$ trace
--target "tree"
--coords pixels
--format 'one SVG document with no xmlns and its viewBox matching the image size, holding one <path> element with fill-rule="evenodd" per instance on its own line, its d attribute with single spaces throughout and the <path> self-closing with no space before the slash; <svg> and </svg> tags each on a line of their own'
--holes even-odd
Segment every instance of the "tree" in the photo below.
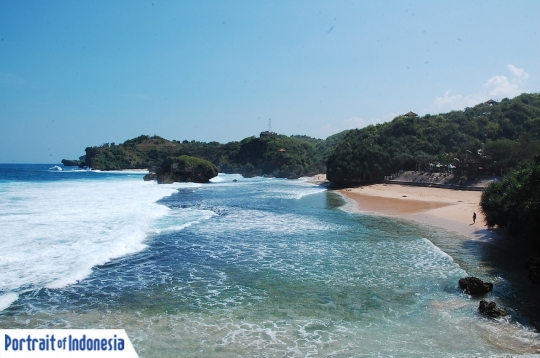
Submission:
<svg viewBox="0 0 540 358">
<path fill-rule="evenodd" d="M 484 191 L 482 195 L 480 205 L 486 219 L 486 224 L 490 227 L 496 226 L 505 227 L 514 235 L 521 235 L 530 238 L 540 245 L 540 155 L 537 155 L 534 160 L 524 165 L 521 169 L 514 172 L 505 177 L 503 181 L 490 184 Z"/>
</svg>

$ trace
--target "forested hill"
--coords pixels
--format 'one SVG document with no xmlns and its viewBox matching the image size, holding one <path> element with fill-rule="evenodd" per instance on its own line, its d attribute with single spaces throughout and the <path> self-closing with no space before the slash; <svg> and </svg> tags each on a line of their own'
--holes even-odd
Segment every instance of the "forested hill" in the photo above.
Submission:
<svg viewBox="0 0 540 358">
<path fill-rule="evenodd" d="M 384 177 L 400 170 L 430 169 L 430 165 L 444 167 L 451 164 L 457 167 L 457 173 L 474 176 L 478 172 L 498 173 L 518 167 L 520 163 L 540 153 L 540 94 L 523 94 L 512 99 L 504 99 L 500 102 L 486 102 L 464 110 L 420 117 L 413 114 L 396 117 L 390 122 L 338 133 L 323 140 L 300 135 L 288 136 L 262 132 L 260 137 L 251 137 L 228 143 L 168 140 L 160 137 L 143 135 L 120 144 L 110 143 L 86 148 L 86 160 L 80 164 L 94 169 L 109 170 L 159 167 L 167 157 L 186 155 L 205 159 L 216 165 L 220 172 L 241 174 L 245 176 L 265 175 L 292 178 L 326 172 L 329 180 L 339 185 L 351 185 L 356 183 L 381 181 Z"/>
<path fill-rule="evenodd" d="M 260 137 L 248 137 L 239 142 L 235 141 L 224 144 L 216 142 L 208 142 L 167 140 L 158 136 L 143 135 L 120 144 L 110 143 L 86 148 L 86 158 L 84 162 L 79 164 L 95 169 L 107 170 L 128 169 L 143 169 L 160 167 L 167 157 L 186 155 L 205 159 L 216 165 L 220 172 L 231 173 L 239 173 L 247 177 L 265 175 L 288 178 L 295 178 L 325 172 L 326 168 L 325 162 L 334 146 L 340 141 L 345 132 L 338 133 L 324 140 L 303 136 L 288 136 L 262 132 Z"/>
<path fill-rule="evenodd" d="M 442 167 L 452 163 L 462 175 L 475 175 L 478 171 L 498 173 L 502 170 L 512 169 L 540 152 L 540 94 L 523 94 L 512 99 L 504 99 L 499 103 L 493 101 L 479 104 L 461 111 L 453 111 L 449 113 L 419 117 L 413 114 L 398 117 L 389 122 L 347 132 L 329 156 L 327 163 L 327 178 L 336 184 L 347 185 L 363 182 L 379 182 L 386 176 L 401 170 L 430 169 L 430 164 Z"/>
</svg>

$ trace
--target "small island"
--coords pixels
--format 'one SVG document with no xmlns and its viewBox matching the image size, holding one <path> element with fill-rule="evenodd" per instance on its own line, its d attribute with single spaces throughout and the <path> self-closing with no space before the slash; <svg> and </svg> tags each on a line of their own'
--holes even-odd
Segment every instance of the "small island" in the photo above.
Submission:
<svg viewBox="0 0 540 358">
<path fill-rule="evenodd" d="M 218 169 L 214 164 L 204 159 L 184 155 L 176 157 L 168 157 L 163 163 L 155 172 L 145 175 L 144 181 L 155 180 L 160 184 L 168 184 L 176 182 L 185 182 L 208 183 L 210 179 L 218 175 Z"/>
</svg>

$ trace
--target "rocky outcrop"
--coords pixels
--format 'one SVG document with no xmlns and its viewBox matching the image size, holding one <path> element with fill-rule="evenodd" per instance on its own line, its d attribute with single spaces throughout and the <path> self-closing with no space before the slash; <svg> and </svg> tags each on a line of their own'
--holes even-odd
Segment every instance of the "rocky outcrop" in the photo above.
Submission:
<svg viewBox="0 0 540 358">
<path fill-rule="evenodd" d="M 80 166 L 81 162 L 80 161 L 72 160 L 62 159 L 61 163 L 65 166 Z"/>
<path fill-rule="evenodd" d="M 528 272 L 528 278 L 535 284 L 540 284 L 540 258 L 538 258 L 530 257 L 527 261 L 525 266 Z"/>
<path fill-rule="evenodd" d="M 497 318 L 508 315 L 508 313 L 504 308 L 500 307 L 499 308 L 495 302 L 490 302 L 485 300 L 481 300 L 478 309 L 480 313 L 486 316 L 493 318 Z"/>
<path fill-rule="evenodd" d="M 157 180 L 157 175 L 154 173 L 148 173 L 150 174 L 146 174 L 143 178 L 144 182 L 145 181 Z"/>
<path fill-rule="evenodd" d="M 240 170 L 240 174 L 245 178 L 251 178 L 259 176 L 263 176 L 263 172 L 262 170 L 257 168 L 253 168 L 252 166 L 246 166 Z"/>
<path fill-rule="evenodd" d="M 478 278 L 474 277 L 466 277 L 459 280 L 459 285 L 465 294 L 475 295 L 478 294 L 484 294 L 490 292 L 493 288 L 493 284 L 488 282 L 484 282 Z"/>
<path fill-rule="evenodd" d="M 185 182 L 208 183 L 210 179 L 218 175 L 218 171 L 216 166 L 210 162 L 199 158 L 184 155 L 177 157 L 171 157 L 167 158 L 159 169 L 157 169 L 155 174 L 149 174 L 145 176 L 144 180 L 156 180 L 160 184 L 169 184 L 175 182 Z"/>
</svg>

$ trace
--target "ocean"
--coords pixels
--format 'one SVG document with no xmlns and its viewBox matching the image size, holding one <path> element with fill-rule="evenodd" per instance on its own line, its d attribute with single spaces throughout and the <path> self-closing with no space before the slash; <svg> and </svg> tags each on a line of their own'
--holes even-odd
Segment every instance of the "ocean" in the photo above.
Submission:
<svg viewBox="0 0 540 358">
<path fill-rule="evenodd" d="M 524 269 L 511 254 L 486 243 L 471 241 L 459 234 L 417 223 L 355 212 L 343 196 L 302 179 L 246 178 L 222 173 L 208 184 L 180 183 L 165 185 L 142 181 L 142 172 L 95 172 L 44 164 L 34 165 L 0 164 L 0 328 L 125 328 L 140 357 L 493 357 L 534 356 L 540 352 L 540 336 L 534 328 L 537 297 L 531 297 L 532 285 L 523 277 Z M 507 308 L 511 316 L 496 320 L 484 318 L 476 312 L 480 298 L 467 296 L 459 290 L 458 279 L 472 274 L 495 284 L 494 291 L 485 297 Z"/>
</svg>

